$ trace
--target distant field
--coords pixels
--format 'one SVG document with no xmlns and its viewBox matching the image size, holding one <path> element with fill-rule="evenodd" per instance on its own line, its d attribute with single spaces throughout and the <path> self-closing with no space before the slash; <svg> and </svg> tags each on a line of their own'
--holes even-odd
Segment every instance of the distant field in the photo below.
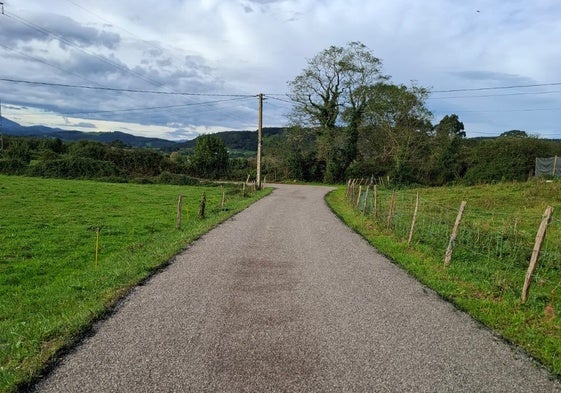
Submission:
<svg viewBox="0 0 561 393">
<path fill-rule="evenodd" d="M 222 191 L 220 187 L 118 184 L 83 181 L 72 181 L 22 177 L 0 176 L 0 391 L 13 391 L 17 385 L 29 380 L 62 348 L 72 343 L 95 320 L 101 316 L 118 298 L 169 260 L 172 256 L 209 229 L 240 211 L 270 191 L 265 190 L 243 198 L 241 185 L 225 185 L 226 198 L 225 207 L 221 208 Z M 182 228 L 176 229 L 178 194 L 184 194 Z M 202 192 L 206 192 L 206 219 L 197 218 Z M 95 259 L 96 231 L 100 227 L 99 236 L 97 265 Z"/>
<path fill-rule="evenodd" d="M 359 199 L 356 194 L 348 200 L 343 187 L 329 194 L 327 200 L 334 211 L 350 226 L 359 232 L 377 248 L 441 295 L 499 333 L 510 342 L 517 344 L 560 376 L 561 373 L 561 182 L 532 181 L 527 183 L 511 183 L 465 187 L 446 187 L 396 190 L 394 217 L 388 219 L 392 190 L 387 188 L 378 190 L 375 210 L 371 188 L 365 209 L 365 197 Z M 531 285 L 528 300 L 524 305 L 521 300 L 521 291 L 539 225 L 547 205 L 555 208 Z M 456 241 L 450 266 L 445 268 L 443 260 L 461 200 L 467 201 Z M 410 248 L 407 246 L 417 193 L 420 198 L 416 227 Z"/>
</svg>

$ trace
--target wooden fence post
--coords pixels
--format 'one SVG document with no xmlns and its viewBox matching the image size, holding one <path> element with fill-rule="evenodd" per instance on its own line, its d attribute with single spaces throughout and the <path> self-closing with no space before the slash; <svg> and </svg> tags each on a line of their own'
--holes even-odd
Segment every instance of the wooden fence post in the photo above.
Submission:
<svg viewBox="0 0 561 393">
<path fill-rule="evenodd" d="M 199 215 L 198 213 L 199 218 L 203 219 L 205 218 L 206 202 L 206 193 L 204 190 L 203 192 L 199 208 Z"/>
<path fill-rule="evenodd" d="M 181 224 L 182 206 L 182 202 L 183 196 L 181 193 L 178 198 L 177 211 L 176 225 L 176 229 L 180 229 Z"/>
<path fill-rule="evenodd" d="M 412 220 L 411 227 L 408 240 L 408 247 L 410 247 L 412 241 L 414 230 L 418 212 L 419 202 L 419 192 L 417 192 L 416 196 L 416 200 L 413 217 Z"/>
<path fill-rule="evenodd" d="M 101 227 L 97 227 L 96 229 L 96 233 L 95 252 L 95 258 L 94 265 L 97 270 L 98 264 L 99 244 L 99 237 L 101 229 Z"/>
<path fill-rule="evenodd" d="M 522 303 L 526 303 L 527 299 L 532 277 L 536 267 L 543 242 L 544 241 L 548 225 L 552 215 L 554 209 L 550 206 L 548 206 L 545 211 L 540 225 L 537 233 L 534 246 L 531 257 L 530 263 L 526 274 L 521 297 Z"/>
<path fill-rule="evenodd" d="M 378 213 L 377 208 L 377 186 L 375 183 L 374 187 L 373 196 L 373 208 L 374 214 L 377 218 Z"/>
<path fill-rule="evenodd" d="M 221 207 L 223 210 L 225 203 L 225 190 L 223 185 L 221 185 L 222 196 L 221 203 Z"/>
<path fill-rule="evenodd" d="M 391 223 L 392 223 L 395 211 L 395 206 L 396 200 L 395 202 L 396 196 L 396 191 L 395 188 L 392 192 L 390 200 L 390 204 L 388 213 L 387 224 L 387 228 L 390 229 L 391 227 Z"/>
<path fill-rule="evenodd" d="M 466 201 L 462 201 L 459 209 L 453 229 L 445 255 L 444 262 L 445 266 L 449 266 L 451 262 L 452 252 L 454 247 L 455 239 L 456 241 L 459 225 L 460 225 L 464 210 L 467 203 Z"/>
<path fill-rule="evenodd" d="M 362 186 L 359 186 L 359 190 L 358 195 L 356 202 L 356 208 L 358 209 L 361 196 L 362 192 Z"/>
<path fill-rule="evenodd" d="M 364 205 L 362 211 L 363 215 L 365 215 L 366 214 L 367 206 L 369 191 L 369 187 L 368 185 L 365 192 Z"/>
</svg>

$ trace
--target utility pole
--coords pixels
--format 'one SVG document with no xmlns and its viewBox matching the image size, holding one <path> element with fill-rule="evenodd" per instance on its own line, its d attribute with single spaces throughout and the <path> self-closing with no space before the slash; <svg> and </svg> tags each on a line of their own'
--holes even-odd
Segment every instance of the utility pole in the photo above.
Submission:
<svg viewBox="0 0 561 393">
<path fill-rule="evenodd" d="M 258 121 L 258 134 L 257 157 L 257 166 L 256 185 L 257 189 L 261 189 L 261 159 L 262 137 L 262 133 L 263 111 L 263 93 L 259 93 L 258 96 L 259 100 Z"/>
<path fill-rule="evenodd" d="M 4 2 L 0 2 L 1 14 L 4 15 Z"/>
</svg>

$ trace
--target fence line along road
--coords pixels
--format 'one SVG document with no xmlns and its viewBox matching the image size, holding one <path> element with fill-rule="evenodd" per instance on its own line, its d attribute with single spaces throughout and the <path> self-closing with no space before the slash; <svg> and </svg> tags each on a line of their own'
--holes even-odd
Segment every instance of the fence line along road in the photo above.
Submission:
<svg viewBox="0 0 561 393">
<path fill-rule="evenodd" d="M 272 194 L 207 234 L 176 258 L 174 263 L 133 292 L 111 317 L 96 326 L 95 333 L 62 360 L 59 366 L 34 389 L 39 392 L 424 392 L 549 392 L 561 390 L 558 382 L 523 354 L 507 345 L 486 329 L 421 285 L 370 247 L 364 240 L 341 223 L 331 212 L 323 200 L 327 187 L 279 186 Z"/>
</svg>

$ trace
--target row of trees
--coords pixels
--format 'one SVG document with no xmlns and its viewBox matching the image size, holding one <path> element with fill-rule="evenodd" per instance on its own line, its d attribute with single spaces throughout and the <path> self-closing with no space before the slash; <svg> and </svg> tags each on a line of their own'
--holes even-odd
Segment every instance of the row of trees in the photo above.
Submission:
<svg viewBox="0 0 561 393">
<path fill-rule="evenodd" d="M 341 182 L 350 177 L 390 177 L 394 182 L 405 184 L 443 185 L 452 182 L 474 183 L 507 180 L 525 180 L 533 171 L 535 158 L 561 155 L 561 143 L 528 136 L 525 132 L 516 130 L 506 132 L 498 138 L 467 139 L 463 124 L 456 114 L 447 115 L 436 125 L 431 124 L 432 116 L 426 105 L 429 90 L 414 84 L 408 85 L 391 83 L 390 77 L 383 74 L 381 61 L 362 43 L 353 42 L 344 47 L 332 46 L 311 59 L 304 70 L 289 83 L 293 108 L 289 118 L 290 124 L 282 134 L 277 130 L 264 138 L 263 174 L 269 180 L 291 180 Z M 232 133 L 199 136 L 194 147 L 169 153 L 153 149 L 128 148 L 121 143 L 105 144 L 84 141 L 65 143 L 58 139 L 40 139 L 8 138 L 0 155 L 0 173 L 23 173 L 37 176 L 136 179 L 159 177 L 167 182 L 187 181 L 187 176 L 211 179 L 225 178 L 243 180 L 248 174 L 255 176 L 255 158 L 230 158 L 224 142 L 231 148 L 256 150 L 255 133 Z"/>
<path fill-rule="evenodd" d="M 353 42 L 344 47 L 332 46 L 311 59 L 302 73 L 289 83 L 293 108 L 290 118 L 291 125 L 284 142 L 272 147 L 268 158 L 269 170 L 283 170 L 288 177 L 306 180 L 322 180 L 326 182 L 340 182 L 349 177 L 389 176 L 398 183 L 414 183 L 438 185 L 461 180 L 468 182 L 493 181 L 505 179 L 526 179 L 533 167 L 535 157 L 559 154 L 561 150 L 559 143 L 531 138 L 522 131 L 508 131 L 498 139 L 482 140 L 467 140 L 463 124 L 455 114 L 445 116 L 436 126 L 431 123 L 432 115 L 425 104 L 430 91 L 414 84 L 409 86 L 391 83 L 389 76 L 382 74 L 382 62 L 362 43 Z"/>
<path fill-rule="evenodd" d="M 344 171 L 344 177 L 389 177 L 395 182 L 440 185 L 452 182 L 462 182 L 470 184 L 506 180 L 525 180 L 533 173 L 535 157 L 561 155 L 561 142 L 530 137 L 523 131 L 508 131 L 497 138 L 477 139 L 466 139 L 462 124 L 456 115 L 446 116 L 426 134 L 416 133 L 409 140 L 390 135 L 386 138 L 375 138 L 368 129 L 360 129 L 357 146 L 357 156 Z M 184 184 L 194 182 L 193 178 L 244 180 L 248 175 L 255 176 L 256 158 L 230 158 L 223 141 L 216 135 L 198 137 L 194 150 L 176 151 L 169 154 L 154 149 L 128 148 L 120 143 L 106 144 L 85 141 L 65 143 L 58 139 L 41 139 L 4 137 L 4 149 L 0 151 L 0 173 L 69 178 L 100 178 L 116 181 L 153 181 Z M 324 181 L 328 165 L 320 150 L 323 146 L 315 129 L 294 127 L 281 134 L 268 135 L 264 141 L 263 174 L 270 180 Z M 339 138 L 338 152 L 343 152 L 344 138 Z M 407 142 L 400 146 L 399 140 Z M 341 130 L 340 137 L 346 134 Z"/>
<path fill-rule="evenodd" d="M 456 115 L 448 115 L 426 135 L 414 134 L 409 140 L 395 136 L 386 139 L 374 137 L 371 132 L 360 132 L 359 137 L 357 158 L 345 169 L 344 178 L 359 177 L 389 178 L 394 182 L 405 184 L 440 185 L 454 183 L 472 184 L 503 181 L 518 180 L 523 181 L 534 174 L 535 157 L 549 157 L 561 154 L 561 141 L 541 139 L 529 136 L 524 132 L 515 130 L 506 132 L 495 138 L 464 138 L 462 125 Z M 291 179 L 307 181 L 325 181 L 327 163 L 321 157 L 315 131 L 308 129 L 288 129 L 284 139 L 278 138 L 267 140 L 265 144 L 264 171 L 268 179 Z M 400 146 L 398 141 L 407 142 Z M 401 155 L 394 155 L 396 151 Z"/>
<path fill-rule="evenodd" d="M 119 142 L 108 144 L 93 141 L 65 142 L 59 139 L 32 138 L 26 137 L 4 137 L 3 148 L 0 152 L 0 173 L 65 178 L 100 178 L 123 181 L 150 181 L 157 178 L 163 182 L 187 183 L 195 181 L 192 177 L 211 179 L 223 178 L 229 176 L 229 158 L 223 142 L 216 135 L 205 135 L 198 139 L 193 153 L 188 156 L 175 152 L 168 155 L 157 149 L 139 148 L 130 148 Z"/>
</svg>

